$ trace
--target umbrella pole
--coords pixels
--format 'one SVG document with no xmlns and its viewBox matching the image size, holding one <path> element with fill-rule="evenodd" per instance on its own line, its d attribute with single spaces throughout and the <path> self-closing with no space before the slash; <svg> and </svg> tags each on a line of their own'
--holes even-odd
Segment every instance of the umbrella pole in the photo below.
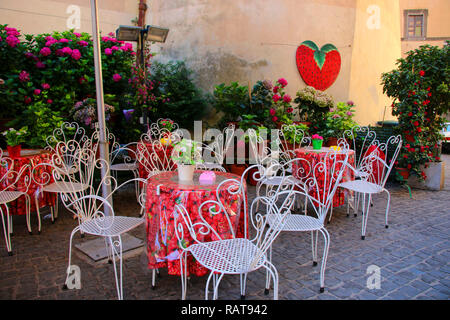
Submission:
<svg viewBox="0 0 450 320">
<path fill-rule="evenodd" d="M 109 144 L 106 138 L 106 134 L 105 129 L 106 125 L 105 118 L 105 112 L 103 92 L 103 84 L 101 62 L 99 34 L 98 13 L 97 0 L 90 0 L 91 4 L 92 27 L 94 59 L 95 72 L 96 92 L 97 110 L 98 114 L 100 158 L 105 160 L 108 164 L 108 166 L 102 166 L 101 170 L 102 184 L 102 197 L 108 200 L 112 206 L 112 199 L 108 199 L 108 197 L 111 193 L 111 185 L 104 182 L 104 177 L 110 175 L 109 168 Z M 105 214 L 110 214 L 108 205 L 105 209 Z"/>
</svg>

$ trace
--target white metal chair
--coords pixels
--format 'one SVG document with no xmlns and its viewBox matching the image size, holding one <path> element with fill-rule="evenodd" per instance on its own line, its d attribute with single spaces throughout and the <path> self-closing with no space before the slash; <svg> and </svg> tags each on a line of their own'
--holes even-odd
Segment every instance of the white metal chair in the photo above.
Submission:
<svg viewBox="0 0 450 320">
<path fill-rule="evenodd" d="M 380 143 L 376 146 L 377 148 L 369 154 L 363 157 L 361 168 L 365 168 L 361 179 L 352 181 L 341 182 L 338 186 L 363 195 L 362 210 L 363 208 L 361 239 L 365 239 L 370 204 L 372 200 L 372 196 L 383 192 L 387 192 L 387 203 L 385 215 L 385 228 L 388 228 L 388 215 L 390 203 L 390 193 L 385 187 L 385 185 L 393 166 L 401 149 L 402 143 L 401 135 L 389 137 L 385 143 Z M 366 200 L 366 195 L 368 199 Z"/>
<path fill-rule="evenodd" d="M 182 299 L 185 299 L 187 286 L 186 277 L 186 259 L 188 254 L 192 254 L 195 260 L 211 271 L 208 277 L 205 290 L 205 299 L 208 299 L 208 290 L 212 278 L 213 281 L 213 299 L 218 299 L 218 289 L 220 282 L 225 274 L 234 274 L 240 276 L 241 298 L 245 298 L 245 286 L 247 274 L 264 267 L 274 280 L 274 299 L 278 299 L 278 274 L 276 269 L 266 257 L 266 251 L 277 236 L 289 214 L 294 201 L 292 196 L 286 196 L 281 205 L 276 203 L 277 197 L 261 197 L 257 200 L 266 202 L 268 210 L 268 215 L 254 214 L 253 226 L 256 228 L 254 237 L 250 240 L 247 232 L 247 217 L 246 196 L 244 178 L 252 168 L 258 168 L 257 172 L 265 171 L 263 167 L 256 165 L 246 169 L 240 180 L 230 179 L 223 181 L 216 190 L 217 200 L 210 200 L 202 203 L 199 209 L 200 220 L 192 221 L 185 207 L 181 204 L 176 205 L 174 216 L 175 232 L 180 244 L 188 243 L 184 240 L 188 234 L 193 239 L 187 247 L 179 246 L 180 256 L 179 254 L 182 288 Z M 233 230 L 229 217 L 230 213 L 220 194 L 224 190 L 230 194 L 239 195 L 242 200 L 245 217 L 245 238 L 237 238 L 233 232 L 232 237 L 224 240 L 207 221 L 202 211 L 207 211 L 209 216 L 224 215 L 228 222 L 228 227 Z M 203 242 L 203 237 L 208 234 L 213 235 L 215 241 Z M 272 225 L 268 225 L 267 216 L 272 212 L 276 218 L 272 220 Z"/>
<path fill-rule="evenodd" d="M 340 146 L 343 156 L 338 157 L 339 151 L 330 149 L 323 160 L 316 163 L 308 169 L 304 170 L 304 178 L 300 182 L 296 182 L 293 192 L 297 197 L 305 197 L 307 205 L 305 208 L 312 208 L 313 215 L 299 214 L 291 214 L 286 219 L 286 223 L 282 226 L 280 231 L 301 232 L 311 232 L 312 242 L 312 246 L 313 266 L 317 265 L 317 253 L 318 233 L 320 232 L 324 239 L 324 249 L 320 273 L 320 292 L 324 292 L 325 282 L 325 274 L 328 252 L 330 244 L 330 236 L 324 225 L 324 221 L 328 212 L 333 204 L 333 198 L 344 173 L 348 159 L 347 145 L 341 144 Z M 270 279 L 267 274 L 267 280 L 268 284 L 265 291 L 267 295 L 269 291 Z M 268 255 L 270 262 L 272 255 L 272 246 Z M 272 224 L 271 215 L 268 219 L 270 224 Z M 298 159 L 302 161 L 305 159 Z"/>
<path fill-rule="evenodd" d="M 110 262 L 113 263 L 117 293 L 119 301 L 123 299 L 123 280 L 122 243 L 121 236 L 125 233 L 135 228 L 144 223 L 144 217 L 137 217 L 119 216 L 115 215 L 114 209 L 112 203 L 112 197 L 115 192 L 128 183 L 133 183 L 137 180 L 145 185 L 143 189 L 145 193 L 146 179 L 135 178 L 118 185 L 115 178 L 109 175 L 103 177 L 97 187 L 94 184 L 94 172 L 103 169 L 108 173 L 108 163 L 102 159 L 98 159 L 94 161 L 93 166 L 88 163 L 82 163 L 89 160 L 93 157 L 89 156 L 79 160 L 80 168 L 85 167 L 88 169 L 83 176 L 85 180 L 84 183 L 90 183 L 88 190 L 76 191 L 78 181 L 69 179 L 67 182 L 68 186 L 73 192 L 61 194 L 61 199 L 67 209 L 75 211 L 78 217 L 79 225 L 75 227 L 70 236 L 69 253 L 69 257 L 66 282 L 63 287 L 66 290 L 69 279 L 71 263 L 71 257 L 73 237 L 79 230 L 81 233 L 104 237 L 106 248 Z M 111 185 L 111 193 L 106 197 L 100 196 L 104 184 Z M 139 198 L 141 207 L 145 207 L 143 192 Z M 116 257 L 119 261 L 119 266 L 116 265 Z M 87 149 L 87 154 L 91 151 Z"/>
<path fill-rule="evenodd" d="M 202 170 L 214 170 L 218 171 L 227 172 L 223 166 L 226 154 L 229 149 L 232 145 L 234 139 L 235 133 L 235 125 L 231 124 L 225 128 L 222 133 L 216 136 L 214 141 L 207 145 L 203 143 L 203 158 L 207 160 L 213 159 L 213 161 L 205 161 L 202 163 L 197 164 L 197 169 Z"/>
<path fill-rule="evenodd" d="M 24 196 L 26 201 L 26 220 L 28 231 L 31 235 L 30 214 L 30 197 L 27 193 L 31 181 L 30 174 L 30 165 L 26 164 L 19 168 L 15 168 L 14 160 L 9 157 L 3 156 L 3 152 L 0 148 L 0 165 L 2 168 L 2 172 L 0 176 L 0 210 L 8 255 L 12 256 L 13 254 L 11 242 L 11 236 L 13 233 L 13 220 L 9 210 L 9 203 L 16 200 L 22 196 Z M 6 213 L 6 223 L 5 225 L 4 209 Z"/>
<path fill-rule="evenodd" d="M 78 169 L 77 165 L 73 164 L 81 148 L 93 148 L 92 142 L 86 134 L 85 129 L 81 127 L 75 122 L 64 122 L 61 126 L 53 131 L 53 135 L 47 137 L 46 141 L 47 145 L 45 149 L 51 151 L 51 163 L 48 164 L 61 173 L 69 175 L 75 174 Z M 38 203 L 38 197 L 45 192 L 56 193 L 55 207 L 51 207 L 51 220 L 53 224 L 58 216 L 58 195 L 67 191 L 64 185 L 60 183 L 51 181 L 50 177 L 41 177 L 36 182 L 42 186 L 39 189 L 35 194 L 36 209 L 38 216 L 38 233 L 41 233 L 41 226 L 40 209 Z M 47 181 L 42 183 L 42 178 Z M 37 177 L 33 174 L 33 178 Z"/>
</svg>

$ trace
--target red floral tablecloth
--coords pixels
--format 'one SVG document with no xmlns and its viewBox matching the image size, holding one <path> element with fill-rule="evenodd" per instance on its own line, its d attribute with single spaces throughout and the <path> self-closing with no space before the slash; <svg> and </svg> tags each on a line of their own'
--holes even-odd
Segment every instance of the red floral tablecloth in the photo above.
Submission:
<svg viewBox="0 0 450 320">
<path fill-rule="evenodd" d="M 22 149 L 20 157 L 14 158 L 14 171 L 20 171 L 21 167 L 27 164 L 30 164 L 32 170 L 37 165 L 41 163 L 49 163 L 51 160 L 51 155 L 47 150 Z M 22 196 L 9 204 L 9 211 L 11 215 L 22 215 L 26 214 L 26 202 L 25 197 Z M 39 197 L 39 208 L 47 206 L 54 206 L 56 198 L 54 193 L 45 193 Z M 31 204 L 31 212 L 36 211 L 35 196 L 39 186 L 32 178 L 27 192 L 30 196 Z M 38 166 L 34 172 L 34 177 L 41 177 L 44 172 L 48 173 L 51 177 L 51 166 Z M 22 175 L 16 184 L 14 190 L 13 188 L 7 189 L 10 191 L 16 190 L 21 191 L 25 191 L 26 187 L 24 183 L 24 175 Z M 0 167 L 0 176 L 3 176 L 6 172 L 6 168 Z M 8 152 L 3 152 L 4 156 L 8 156 Z M 0 186 L 1 190 L 6 186 Z M 31 175 L 27 170 L 26 174 Z"/>
<path fill-rule="evenodd" d="M 226 179 L 235 179 L 240 180 L 239 176 L 230 173 L 216 172 L 216 183 L 209 185 L 198 185 L 198 176 L 203 171 L 196 171 L 194 177 L 194 185 L 178 184 L 178 171 L 170 171 L 157 174 L 149 178 L 147 187 L 146 208 L 147 252 L 149 269 L 167 267 L 169 274 L 180 275 L 179 257 L 178 240 L 174 230 L 173 212 L 175 204 L 183 204 L 186 208 L 193 223 L 201 221 L 198 210 L 202 203 L 208 200 L 217 200 L 216 191 L 219 184 Z M 245 237 L 244 205 L 242 195 L 231 195 L 221 186 L 220 196 L 230 219 L 232 227 L 236 237 Z M 208 210 L 210 206 L 204 205 L 202 212 L 202 216 L 214 229 L 222 239 L 228 239 L 232 237 L 232 231 L 224 213 L 211 215 Z M 194 261 L 192 256 L 188 256 L 187 265 L 187 272 L 200 277 L 206 274 L 210 271 Z M 184 238 L 188 241 L 183 245 L 188 246 L 194 242 L 185 226 L 184 231 Z M 214 234 L 209 234 L 203 237 L 202 241 L 209 241 L 216 240 Z M 247 219 L 247 232 L 249 221 Z"/>
<path fill-rule="evenodd" d="M 303 148 L 295 149 L 296 158 L 300 158 L 305 160 L 305 162 L 299 161 L 293 163 L 293 173 L 295 177 L 301 180 L 310 177 L 308 176 L 301 176 L 302 166 L 306 175 L 311 172 L 309 169 L 314 167 L 317 163 L 321 161 L 323 162 L 330 148 L 324 147 L 320 150 L 313 150 L 311 146 Z M 333 199 L 333 207 L 337 207 L 344 204 L 345 196 L 345 192 L 342 188 L 338 188 Z M 354 174 L 352 170 L 347 167 L 343 173 L 342 182 L 354 180 Z M 316 177 L 318 177 L 319 190 L 325 190 L 324 186 L 325 180 L 323 174 L 316 172 Z M 348 150 L 348 163 L 353 166 L 355 165 L 354 152 L 353 150 Z M 341 152 L 337 156 L 337 161 L 343 161 L 345 158 L 345 153 Z M 317 199 L 316 189 L 311 189 L 311 196 Z M 327 159 L 327 168 L 331 168 L 332 165 L 331 160 Z M 336 175 L 341 166 L 339 163 L 336 167 L 335 171 Z M 320 194 L 320 199 L 323 199 L 323 194 Z"/>
<path fill-rule="evenodd" d="M 145 147 L 147 150 L 146 152 L 139 152 L 148 158 L 145 160 L 138 161 L 139 169 L 139 177 L 146 179 L 148 174 L 148 170 L 153 170 L 167 171 L 167 168 L 176 169 L 176 165 L 171 159 L 171 154 L 173 149 L 173 145 L 164 145 L 148 143 L 140 143 L 136 148 L 141 148 Z M 159 159 L 152 160 L 148 159 L 152 154 L 156 154 Z"/>
</svg>

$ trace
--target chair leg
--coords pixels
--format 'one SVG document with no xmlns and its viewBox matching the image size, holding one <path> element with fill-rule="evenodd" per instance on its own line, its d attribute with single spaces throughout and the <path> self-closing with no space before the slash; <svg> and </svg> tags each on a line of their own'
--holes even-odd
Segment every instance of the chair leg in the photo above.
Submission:
<svg viewBox="0 0 450 320">
<path fill-rule="evenodd" d="M 63 287 L 63 289 L 67 289 L 68 288 L 67 284 L 69 279 L 71 263 L 71 251 L 72 247 L 73 237 L 78 230 L 79 230 L 79 226 L 77 226 L 72 232 L 70 237 L 69 246 L 69 253 L 68 266 L 66 272 L 66 278 L 65 283 Z"/>
<path fill-rule="evenodd" d="M 260 190 L 262 186 L 262 182 L 261 184 L 259 180 L 256 187 L 256 197 L 259 197 L 260 195 Z M 258 201 L 256 205 L 256 211 L 260 210 L 259 209 L 259 205 L 260 201 Z"/>
<path fill-rule="evenodd" d="M 121 238 L 122 237 L 118 236 L 116 241 L 113 241 L 112 237 L 108 237 L 112 250 L 113 260 L 114 272 L 115 276 L 116 286 L 118 297 L 119 300 L 123 300 L 123 279 L 122 275 L 123 271 L 122 252 L 122 245 Z M 117 269 L 115 255 L 119 257 L 119 269 L 118 271 Z M 119 270 L 119 274 L 118 273 Z"/>
<path fill-rule="evenodd" d="M 32 232 L 30 220 L 31 202 L 30 196 L 27 194 L 25 194 L 26 204 L 26 216 L 27 228 L 30 235 L 32 234 Z"/>
<path fill-rule="evenodd" d="M 278 300 L 278 273 L 275 267 L 271 262 L 267 261 L 266 260 L 266 264 L 262 266 L 265 268 L 266 268 L 267 272 L 270 273 L 271 277 L 273 278 L 273 282 L 274 300 Z"/>
<path fill-rule="evenodd" d="M 6 247 L 8 252 L 8 255 L 12 256 L 13 254 L 12 249 L 10 245 L 10 236 L 9 227 L 9 223 L 7 222 L 6 226 L 5 223 L 4 214 L 1 204 L 0 206 L 0 212 L 2 220 L 3 227 L 5 238 Z M 5 203 L 5 207 L 7 208 L 7 206 Z M 7 218 L 8 220 L 8 216 L 7 214 Z"/>
<path fill-rule="evenodd" d="M 211 271 L 208 277 L 205 288 L 205 300 L 208 300 L 209 290 L 209 285 L 212 278 L 213 280 L 213 288 L 215 284 L 214 272 Z"/>
<path fill-rule="evenodd" d="M 369 211 L 371 200 L 371 194 L 368 195 L 368 199 L 366 203 L 366 196 L 364 193 L 362 206 L 363 208 L 362 227 L 362 232 L 361 239 L 363 240 L 365 239 L 366 231 L 367 224 Z"/>
<path fill-rule="evenodd" d="M 384 191 L 387 193 L 388 200 L 387 198 L 387 204 L 385 216 L 385 228 L 388 228 L 389 224 L 388 226 L 388 217 L 390 205 L 390 195 L 389 191 L 385 189 Z"/>
<path fill-rule="evenodd" d="M 243 274 L 240 274 L 240 280 L 241 296 L 241 300 L 245 300 L 246 286 L 247 273 Z"/>
<path fill-rule="evenodd" d="M 40 193 L 36 193 L 35 196 L 35 200 L 36 210 L 38 222 L 38 234 L 42 233 L 41 232 L 41 222 L 39 206 L 39 200 L 38 198 Z"/>
<path fill-rule="evenodd" d="M 313 266 L 317 266 L 317 257 L 318 245 L 317 247 L 318 241 L 318 231 L 311 231 L 312 252 L 313 262 Z"/>
<path fill-rule="evenodd" d="M 270 271 L 267 267 L 266 269 L 266 284 L 264 294 L 267 295 L 269 294 L 270 288 L 270 278 L 269 271 Z M 267 257 L 268 263 L 271 263 L 272 259 L 272 244 L 271 244 L 268 251 L 268 255 Z"/>
<path fill-rule="evenodd" d="M 187 264 L 186 257 L 187 253 L 183 251 L 179 258 L 180 262 L 180 274 L 182 289 L 182 300 L 185 300 L 186 298 L 187 284 Z M 155 271 L 153 269 L 153 275 Z M 184 262 L 183 264 L 183 260 L 184 258 Z"/>
<path fill-rule="evenodd" d="M 331 221 L 331 220 L 333 213 L 333 203 L 331 203 L 330 210 L 330 212 L 328 222 L 329 224 Z"/>
<path fill-rule="evenodd" d="M 218 298 L 218 290 L 220 282 L 222 279 L 224 275 L 223 273 L 219 276 L 216 274 L 214 274 L 214 281 L 213 285 L 214 289 L 213 294 L 213 300 L 217 300 Z"/>
<path fill-rule="evenodd" d="M 324 250 L 322 258 L 322 263 L 320 273 L 320 292 L 324 292 L 325 271 L 326 269 L 327 258 L 329 250 L 330 242 L 330 236 L 327 230 L 323 228 L 319 230 L 322 234 L 324 238 Z"/>
</svg>

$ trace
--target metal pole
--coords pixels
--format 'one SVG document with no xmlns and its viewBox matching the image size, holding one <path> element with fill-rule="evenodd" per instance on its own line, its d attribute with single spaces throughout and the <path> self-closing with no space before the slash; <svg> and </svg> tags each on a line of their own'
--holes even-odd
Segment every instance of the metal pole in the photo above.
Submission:
<svg viewBox="0 0 450 320">
<path fill-rule="evenodd" d="M 108 164 L 107 169 L 103 166 L 101 169 L 102 182 L 105 176 L 109 176 L 109 144 L 106 138 L 105 126 L 106 128 L 103 89 L 103 84 L 101 62 L 99 34 L 98 13 L 97 0 L 91 0 L 92 29 L 94 58 L 96 88 L 97 110 L 98 114 L 99 138 L 100 158 L 105 160 Z M 110 184 L 102 183 L 102 194 L 103 198 L 107 198 L 111 193 L 111 188 Z M 109 209 L 106 205 L 105 214 L 110 214 Z M 112 204 L 112 198 L 108 201 Z"/>
</svg>

